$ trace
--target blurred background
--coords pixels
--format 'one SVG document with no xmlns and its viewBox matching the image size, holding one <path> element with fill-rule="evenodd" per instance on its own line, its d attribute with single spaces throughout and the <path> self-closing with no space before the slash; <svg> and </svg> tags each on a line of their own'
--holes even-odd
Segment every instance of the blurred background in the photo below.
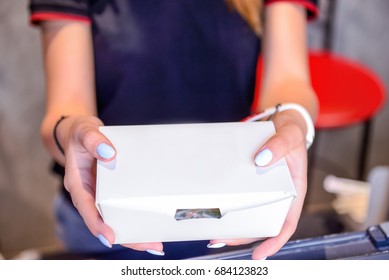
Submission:
<svg viewBox="0 0 389 280">
<path fill-rule="evenodd" d="M 50 173 L 51 160 L 43 146 L 39 134 L 39 130 L 45 107 L 44 81 L 39 30 L 29 26 L 27 0 L 1 0 L 0 5 L 0 200 L 0 253 L 5 259 L 14 258 L 26 250 L 35 249 L 45 252 L 60 251 L 60 245 L 55 237 L 52 207 L 53 199 L 59 185 L 58 178 Z M 337 0 L 333 10 L 329 4 L 334 0 L 320 0 L 321 17 L 309 25 L 309 43 L 311 50 L 319 50 L 329 46 L 331 52 L 366 66 L 376 74 L 385 86 L 389 89 L 389 58 L 387 54 L 389 43 L 389 22 L 387 18 L 389 11 L 389 0 Z M 331 129 L 320 129 L 319 134 L 320 138 L 310 152 L 315 164 L 310 167 L 309 193 L 299 227 L 294 238 L 302 238 L 343 231 L 358 230 L 363 222 L 359 221 L 359 226 L 351 226 L 346 222 L 339 208 L 334 208 L 335 194 L 327 192 L 322 184 L 328 174 L 350 179 L 358 179 L 359 154 L 363 131 L 363 124 L 355 124 L 344 127 Z M 367 155 L 365 159 L 366 172 L 362 180 L 367 182 L 369 171 L 379 166 L 389 166 L 389 107 L 385 104 L 371 120 Z M 326 41 L 329 35 L 331 40 L 326 47 Z M 333 28 L 328 32 L 328 22 Z"/>
</svg>

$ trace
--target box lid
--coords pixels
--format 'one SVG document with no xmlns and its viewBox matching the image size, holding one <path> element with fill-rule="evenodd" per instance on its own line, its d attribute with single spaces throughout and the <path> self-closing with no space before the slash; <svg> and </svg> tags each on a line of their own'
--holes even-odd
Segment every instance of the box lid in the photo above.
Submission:
<svg viewBox="0 0 389 280">
<path fill-rule="evenodd" d="M 256 202 L 260 199 L 265 202 L 270 200 L 279 199 L 296 195 L 286 162 L 284 158 L 269 168 L 256 168 L 254 161 L 254 156 L 259 147 L 275 133 L 273 122 L 265 122 L 245 123 L 182 124 L 174 125 L 117 126 L 106 126 L 100 127 L 100 131 L 108 137 L 117 150 L 116 160 L 108 163 L 98 161 L 97 168 L 97 180 L 96 203 L 107 203 L 111 202 L 126 205 L 128 199 L 142 201 L 164 201 L 177 204 L 184 200 L 187 206 L 190 201 L 203 201 L 202 205 L 206 206 L 209 199 L 223 196 L 230 197 L 227 201 L 234 201 L 234 197 L 243 199 L 248 202 L 255 196 Z M 208 200 L 203 197 L 208 196 Z"/>
</svg>

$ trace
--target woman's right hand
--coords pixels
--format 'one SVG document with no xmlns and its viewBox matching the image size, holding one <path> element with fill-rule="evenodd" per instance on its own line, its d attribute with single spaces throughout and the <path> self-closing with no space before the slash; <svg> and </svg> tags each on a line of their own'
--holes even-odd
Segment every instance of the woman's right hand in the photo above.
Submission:
<svg viewBox="0 0 389 280">
<path fill-rule="evenodd" d="M 70 116 L 61 121 L 57 128 L 57 134 L 65 152 L 65 160 L 64 164 L 65 168 L 64 186 L 71 196 L 73 204 L 79 212 L 89 230 L 107 247 L 111 247 L 115 240 L 114 232 L 109 226 L 104 223 L 95 205 L 96 177 L 96 159 L 105 162 L 115 159 L 116 152 L 111 142 L 99 131 L 98 127 L 103 125 L 102 121 L 96 117 L 90 116 Z M 156 242 L 154 243 L 124 244 L 123 246 L 137 250 L 144 251 L 159 252 L 163 255 L 163 247 L 162 243 Z"/>
<path fill-rule="evenodd" d="M 41 133 L 45 146 L 56 161 L 65 167 L 65 174 L 64 183 L 71 196 L 73 203 L 81 215 L 86 225 L 93 234 L 109 247 L 114 243 L 115 239 L 114 233 L 110 227 L 104 223 L 95 206 L 96 170 L 96 160 L 107 161 L 113 160 L 116 152 L 112 144 L 97 128 L 104 124 L 98 118 L 94 117 L 97 113 L 94 72 L 93 43 L 91 25 L 80 21 L 64 20 L 48 20 L 41 23 L 47 86 L 47 105 L 46 114 L 41 127 Z M 150 250 L 159 252 L 163 250 L 162 243 L 147 243 L 142 244 L 128 244 L 124 246 L 138 250 Z M 59 123 L 56 130 L 57 137 L 65 152 L 65 157 L 61 154 L 55 143 L 53 136 L 53 127 L 62 114 L 69 116 Z"/>
</svg>

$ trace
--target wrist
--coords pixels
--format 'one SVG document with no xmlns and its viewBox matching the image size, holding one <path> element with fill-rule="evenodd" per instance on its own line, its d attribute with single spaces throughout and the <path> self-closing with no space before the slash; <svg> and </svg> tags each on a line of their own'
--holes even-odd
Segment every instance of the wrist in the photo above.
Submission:
<svg viewBox="0 0 389 280">
<path fill-rule="evenodd" d="M 256 121 L 265 119 L 270 120 L 274 118 L 278 115 L 277 119 L 279 119 L 283 123 L 282 119 L 287 119 L 284 121 L 288 121 L 289 116 L 293 116 L 292 119 L 296 124 L 296 119 L 298 125 L 303 132 L 305 132 L 305 139 L 307 150 L 311 146 L 314 140 L 315 132 L 314 124 L 312 119 L 310 115 L 306 109 L 302 106 L 296 103 L 285 103 L 266 109 L 264 112 L 247 117 L 242 121 Z"/>
<path fill-rule="evenodd" d="M 90 116 L 84 115 L 66 115 L 58 116 L 59 115 L 50 118 L 50 122 L 46 122 L 48 131 L 44 134 L 45 141 L 48 145 L 49 149 L 53 154 L 56 159 L 62 159 L 66 154 L 67 147 L 70 141 L 77 140 L 78 135 L 82 132 L 84 126 L 92 124 L 92 125 L 97 127 L 103 125 L 102 121 L 96 117 L 91 115 Z"/>
<path fill-rule="evenodd" d="M 286 103 L 282 104 L 279 111 L 282 112 L 289 112 L 289 113 L 294 115 L 294 120 L 297 120 L 297 124 L 298 123 L 300 128 L 303 128 L 303 132 L 305 132 L 305 137 L 306 145 L 307 149 L 309 149 L 313 142 L 315 137 L 315 129 L 313 120 L 311 116 L 308 111 L 304 107 L 299 104 L 295 103 Z"/>
<path fill-rule="evenodd" d="M 58 128 L 60 125 L 65 119 L 69 117 L 69 116 L 62 115 L 56 122 L 53 129 L 53 138 L 57 148 L 63 156 L 65 156 L 65 152 L 62 144 L 59 137 L 58 134 Z"/>
</svg>

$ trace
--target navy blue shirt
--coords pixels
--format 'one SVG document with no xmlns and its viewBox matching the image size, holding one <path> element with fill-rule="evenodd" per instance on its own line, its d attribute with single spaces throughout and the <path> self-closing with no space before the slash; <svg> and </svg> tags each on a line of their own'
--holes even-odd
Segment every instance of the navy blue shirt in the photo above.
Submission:
<svg viewBox="0 0 389 280">
<path fill-rule="evenodd" d="M 96 81 L 99 113 L 105 124 L 135 124 L 210 121 L 236 121 L 248 115 L 253 98 L 255 78 L 255 68 L 260 45 L 258 37 L 254 34 L 238 14 L 229 11 L 224 1 L 200 1 L 196 0 L 176 1 L 167 0 L 143 1 L 105 1 L 105 6 L 100 14 L 96 8 L 92 7 L 92 21 L 96 68 Z"/>
<path fill-rule="evenodd" d="M 31 0 L 31 18 L 33 22 L 48 19 L 63 18 L 88 21 L 92 26 L 95 57 L 96 92 L 99 118 L 107 125 L 194 122 L 238 121 L 250 114 L 254 93 L 256 63 L 260 48 L 260 40 L 238 13 L 230 10 L 224 0 L 188 0 L 182 1 L 160 0 Z M 301 1 L 296 1 L 301 2 L 311 11 L 310 6 L 314 1 Z M 267 0 L 269 4 L 275 0 Z"/>
</svg>

